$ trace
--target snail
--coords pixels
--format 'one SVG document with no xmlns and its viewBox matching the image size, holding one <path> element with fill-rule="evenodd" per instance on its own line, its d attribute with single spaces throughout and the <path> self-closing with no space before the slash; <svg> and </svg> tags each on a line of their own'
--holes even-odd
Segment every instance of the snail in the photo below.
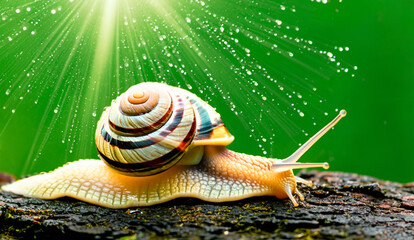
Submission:
<svg viewBox="0 0 414 240">
<path fill-rule="evenodd" d="M 295 194 L 303 201 L 304 197 L 296 187 L 297 182 L 312 186 L 312 182 L 293 175 L 292 169 L 315 167 L 329 168 L 328 163 L 298 163 L 297 161 L 315 142 L 347 114 L 345 110 L 341 110 L 338 116 L 312 137 L 288 158 L 282 160 L 249 155 L 235 152 L 226 148 L 234 139 L 225 126 L 215 109 L 189 91 L 164 84 L 147 82 L 134 85 L 114 100 L 110 107 L 106 107 L 97 125 L 95 139 L 97 150 L 101 160 L 80 160 L 66 164 L 48 173 L 33 176 L 2 186 L 3 190 L 30 197 L 53 199 L 66 196 L 101 206 L 112 208 L 123 208 L 154 205 L 181 197 L 192 197 L 211 202 L 234 201 L 254 196 L 272 195 L 280 199 L 289 198 L 296 208 L 298 204 Z"/>
</svg>

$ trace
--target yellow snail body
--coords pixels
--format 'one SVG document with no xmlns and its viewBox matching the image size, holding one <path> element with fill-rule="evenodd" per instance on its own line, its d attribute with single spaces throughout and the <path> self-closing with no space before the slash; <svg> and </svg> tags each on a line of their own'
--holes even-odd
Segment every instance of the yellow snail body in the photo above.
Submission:
<svg viewBox="0 0 414 240">
<path fill-rule="evenodd" d="M 111 106 L 106 108 L 98 123 L 95 138 L 100 160 L 80 160 L 66 164 L 53 171 L 23 179 L 2 187 L 3 190 L 26 196 L 47 199 L 53 199 L 66 196 L 75 198 L 94 204 L 111 208 L 122 208 L 152 205 L 165 202 L 178 197 L 192 197 L 213 202 L 233 201 L 255 196 L 271 195 L 281 199 L 289 197 L 295 207 L 299 205 L 293 195 L 297 195 L 304 201 L 303 195 L 296 188 L 297 181 L 311 186 L 312 183 L 293 175 L 292 169 L 314 167 L 329 167 L 327 163 L 298 163 L 297 161 L 315 142 L 338 122 L 347 113 L 342 109 L 338 116 L 310 139 L 288 158 L 281 160 L 243 154 L 229 150 L 225 147 L 235 139 L 227 130 L 217 112 L 210 106 L 195 95 L 185 90 L 159 83 L 142 83 L 132 87 L 112 102 Z"/>
</svg>

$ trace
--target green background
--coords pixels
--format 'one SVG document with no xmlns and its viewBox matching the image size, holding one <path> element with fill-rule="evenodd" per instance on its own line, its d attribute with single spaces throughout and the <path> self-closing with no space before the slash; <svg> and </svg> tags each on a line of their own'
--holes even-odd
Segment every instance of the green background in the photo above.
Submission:
<svg viewBox="0 0 414 240">
<path fill-rule="evenodd" d="M 347 42 L 353 51 L 346 59 L 358 66 L 358 73 L 362 78 L 357 81 L 344 81 L 333 86 L 334 90 L 331 100 L 338 104 L 343 103 L 349 111 L 349 118 L 344 121 L 345 127 L 338 127 L 336 135 L 340 135 L 345 138 L 332 145 L 332 150 L 337 151 L 342 161 L 335 161 L 335 169 L 345 169 L 350 172 L 356 172 L 376 176 L 380 178 L 405 182 L 414 181 L 414 150 L 412 146 L 414 142 L 414 130 L 412 124 L 414 120 L 414 59 L 412 55 L 414 51 L 414 4 L 410 1 L 344 1 L 339 10 L 330 20 L 335 27 L 328 26 L 320 34 L 328 39 Z M 326 18 L 321 17 L 322 21 L 330 21 Z"/>
<path fill-rule="evenodd" d="M 51 170 L 67 162 L 83 158 L 97 158 L 93 139 L 96 123 L 104 106 L 131 85 L 144 81 L 161 81 L 190 90 L 217 108 L 229 130 L 236 138 L 230 149 L 250 154 L 281 158 L 288 156 L 329 121 L 343 108 L 348 111 L 347 117 L 317 143 L 300 161 L 307 162 L 329 162 L 333 171 L 354 172 L 400 182 L 413 182 L 414 132 L 412 127 L 414 120 L 414 26 L 414 4 L 409 1 L 330 1 L 326 4 L 314 1 L 150 1 L 114 0 L 62 1 L 2 1 L 0 8 L 0 164 L 0 170 L 20 176 Z"/>
</svg>

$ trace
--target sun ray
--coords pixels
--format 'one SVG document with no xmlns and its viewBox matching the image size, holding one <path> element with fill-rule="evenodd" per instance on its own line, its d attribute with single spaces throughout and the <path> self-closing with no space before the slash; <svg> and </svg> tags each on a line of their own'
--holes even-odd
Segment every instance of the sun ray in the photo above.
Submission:
<svg viewBox="0 0 414 240">
<path fill-rule="evenodd" d="M 62 88 L 61 86 L 64 82 L 67 74 L 67 70 L 72 63 L 72 59 L 79 45 L 80 37 L 75 42 L 62 69 L 57 79 L 54 84 L 53 92 L 50 96 L 51 101 L 47 105 L 47 107 L 43 115 L 39 124 L 39 128 L 34 136 L 33 141 L 23 168 L 21 174 L 25 174 L 31 169 L 37 158 L 35 155 L 42 151 L 54 129 L 53 128 L 57 121 L 60 116 L 59 111 L 54 111 L 58 114 L 51 115 L 52 109 L 56 106 L 61 106 L 65 103 L 69 93 L 69 87 L 63 88 L 64 92 L 62 95 Z M 69 31 L 71 22 L 69 21 L 77 8 L 75 8 L 62 22 L 56 30 L 52 34 L 49 38 L 55 40 L 52 44 L 51 51 L 58 43 L 58 41 L 64 40 L 63 33 Z M 79 34 L 81 37 L 86 30 L 87 24 L 84 24 Z M 56 105 L 52 103 L 57 101 L 58 102 Z M 75 105 L 73 101 L 71 106 Z M 65 22 L 66 26 L 62 27 Z M 44 129 L 47 124 L 46 131 Z M 88 17 L 86 23 L 87 23 L 89 19 Z M 63 30 L 59 29 L 63 27 Z M 61 33 L 58 35 L 59 31 Z M 52 116 L 52 119 L 49 117 Z M 58 100 L 54 99 L 58 98 Z"/>
</svg>

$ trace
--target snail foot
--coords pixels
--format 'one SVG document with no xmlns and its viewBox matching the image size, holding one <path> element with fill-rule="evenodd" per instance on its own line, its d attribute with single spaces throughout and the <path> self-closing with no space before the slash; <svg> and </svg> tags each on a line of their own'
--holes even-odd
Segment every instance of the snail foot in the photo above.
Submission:
<svg viewBox="0 0 414 240">
<path fill-rule="evenodd" d="M 287 195 L 291 201 L 293 203 L 294 207 L 298 207 L 299 205 L 295 198 L 294 197 L 293 193 L 292 193 L 290 185 L 286 184 L 288 185 L 285 185 L 284 189 Z M 296 194 L 296 191 L 295 192 Z"/>
<path fill-rule="evenodd" d="M 301 192 L 297 189 L 295 190 L 295 194 L 299 196 L 300 200 L 303 201 L 305 200 L 305 198 Z"/>
</svg>

